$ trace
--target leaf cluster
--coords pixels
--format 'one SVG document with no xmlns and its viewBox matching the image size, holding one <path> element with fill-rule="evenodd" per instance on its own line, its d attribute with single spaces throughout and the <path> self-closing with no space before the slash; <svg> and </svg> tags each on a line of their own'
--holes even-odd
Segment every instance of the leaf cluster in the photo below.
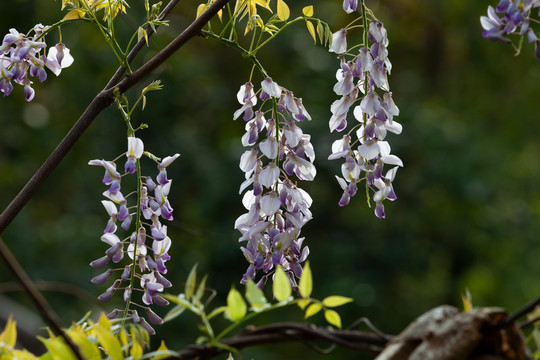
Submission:
<svg viewBox="0 0 540 360">
<path fill-rule="evenodd" d="M 89 360 L 109 359 L 116 360 L 161 359 L 173 354 L 173 352 L 168 350 L 164 343 L 155 351 L 144 354 L 144 350 L 148 347 L 149 335 L 140 325 L 130 324 L 124 327 L 116 324 L 102 314 L 97 322 L 85 320 L 89 314 L 85 318 L 65 330 L 65 334 L 78 348 L 82 357 Z M 47 349 L 46 353 L 38 357 L 24 349 L 20 350 L 15 348 L 17 336 L 16 322 L 10 317 L 3 331 L 0 335 L 0 359 L 5 360 L 76 360 L 77 358 L 61 336 L 56 336 L 48 329 L 48 338 L 37 336 Z"/>
</svg>

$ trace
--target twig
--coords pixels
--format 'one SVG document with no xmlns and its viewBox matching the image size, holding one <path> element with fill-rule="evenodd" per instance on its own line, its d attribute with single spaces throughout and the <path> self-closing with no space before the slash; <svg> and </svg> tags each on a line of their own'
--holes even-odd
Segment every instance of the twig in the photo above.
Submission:
<svg viewBox="0 0 540 360">
<path fill-rule="evenodd" d="M 308 344 L 314 341 L 322 341 L 329 342 L 334 345 L 340 346 L 362 352 L 377 354 L 381 352 L 383 347 L 392 336 L 384 335 L 384 340 L 381 335 L 352 330 L 337 330 L 330 328 L 317 327 L 311 324 L 293 323 L 287 322 L 285 323 L 276 323 L 252 329 L 247 329 L 243 332 L 233 337 L 222 339 L 220 343 L 236 349 L 241 349 L 258 345 L 298 341 Z M 226 351 L 225 350 L 205 344 L 206 345 L 190 345 L 167 359 L 180 359 L 184 360 L 200 358 L 207 359 L 214 357 Z M 312 343 L 308 346 L 312 347 Z"/>
<path fill-rule="evenodd" d="M 514 322 L 521 317 L 529 313 L 534 310 L 536 306 L 540 304 L 540 297 L 539 297 L 534 300 L 520 309 L 514 313 L 509 315 L 500 323 L 498 327 L 501 328 L 506 326 Z"/>
<path fill-rule="evenodd" d="M 83 360 L 77 347 L 65 333 L 62 329 L 60 321 L 56 314 L 49 305 L 46 300 L 40 292 L 8 248 L 0 236 L 0 255 L 12 273 L 17 279 L 29 296 L 45 322 L 51 327 L 54 332 L 61 335 L 65 340 L 67 344 L 73 351 L 79 360 Z"/>
</svg>

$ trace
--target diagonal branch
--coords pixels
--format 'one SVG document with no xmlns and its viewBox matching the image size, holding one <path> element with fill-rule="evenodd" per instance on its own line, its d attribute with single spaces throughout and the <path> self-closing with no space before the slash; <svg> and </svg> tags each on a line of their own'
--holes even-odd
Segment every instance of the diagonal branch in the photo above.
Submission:
<svg viewBox="0 0 540 360">
<path fill-rule="evenodd" d="M 125 70 L 121 68 L 115 73 L 107 85 L 92 101 L 65 137 L 18 194 L 0 215 L 0 234 L 4 231 L 49 176 L 63 159 L 97 116 L 114 101 L 114 88 L 118 87 L 121 93 L 126 92 L 168 59 L 186 43 L 195 36 L 199 34 L 203 26 L 221 9 L 231 0 L 216 0 L 210 7 L 167 46 L 140 68 L 119 82 Z M 128 57 L 132 60 L 144 45 L 144 39 L 140 40 Z M 176 4 L 179 0 L 171 0 L 171 4 Z M 172 5 L 164 10 L 172 10 Z"/>
<path fill-rule="evenodd" d="M 198 34 L 204 25 L 230 0 L 218 0 L 210 7 L 175 39 L 172 43 L 150 60 L 151 65 L 145 65 L 119 83 L 126 69 L 119 68 L 102 91 L 97 94 L 71 129 L 47 159 L 8 206 L 0 215 L 0 234 L 4 231 L 71 149 L 95 118 L 106 108 L 112 104 L 114 100 L 113 87 L 119 86 L 123 93 L 140 81 L 182 47 L 185 43 Z M 62 334 L 61 325 L 57 317 L 8 248 L 0 237 L 0 256 L 31 298 L 45 322 L 56 332 Z M 144 45 L 144 39 L 140 39 L 128 56 L 128 61 L 132 61 Z M 171 0 L 161 14 L 162 18 L 169 14 L 179 0 Z M 153 31 L 149 30 L 147 34 L 152 35 Z M 74 346 L 75 354 L 78 354 Z"/>
</svg>

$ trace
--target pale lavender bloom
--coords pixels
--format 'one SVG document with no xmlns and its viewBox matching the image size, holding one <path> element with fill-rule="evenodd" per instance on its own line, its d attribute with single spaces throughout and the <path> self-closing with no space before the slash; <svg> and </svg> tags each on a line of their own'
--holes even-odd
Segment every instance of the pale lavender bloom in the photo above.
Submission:
<svg viewBox="0 0 540 360">
<path fill-rule="evenodd" d="M 14 29 L 10 29 L 10 33 L 4 36 L 0 49 L 0 91 L 6 96 L 10 95 L 13 89 L 12 81 L 24 87 L 25 100 L 30 101 L 35 97 L 35 91 L 32 87 L 32 82 L 28 77 L 37 77 L 41 83 L 46 80 L 47 74 L 44 68 L 46 66 L 57 75 L 60 73 L 61 69 L 71 65 L 73 58 L 69 54 L 69 50 L 62 44 L 62 51 L 64 55 L 61 63 L 56 59 L 53 60 L 45 56 L 46 44 L 44 39 L 37 39 L 47 27 L 39 24 L 34 27 L 34 37 L 30 38 Z M 48 52 L 56 54 L 58 51 L 55 47 L 51 47 Z"/>
<path fill-rule="evenodd" d="M 177 153 L 175 155 L 166 157 L 159 163 L 157 167 L 158 167 L 159 173 L 157 177 L 157 180 L 160 185 L 164 185 L 168 183 L 170 180 L 168 180 L 167 175 L 166 168 L 175 160 L 181 155 Z M 156 185 L 152 183 L 150 184 L 150 188 L 151 192 L 153 190 L 152 185 Z"/>
<path fill-rule="evenodd" d="M 351 13 L 357 10 L 358 0 L 344 0 L 343 3 L 343 8 L 346 13 Z"/>
<path fill-rule="evenodd" d="M 347 39 L 346 41 L 347 30 L 345 29 L 341 29 L 333 34 L 332 39 L 332 43 L 329 50 L 330 52 L 334 52 L 337 54 L 342 54 L 347 52 Z"/>
<path fill-rule="evenodd" d="M 288 177 L 294 175 L 299 179 L 313 180 L 316 172 L 313 162 L 315 155 L 309 136 L 303 133 L 296 123 L 311 118 L 300 98 L 295 97 L 292 92 L 277 85 L 270 78 L 266 78 L 261 84 L 262 89 L 260 99 L 273 101 L 284 120 L 278 124 L 275 119 L 265 120 L 263 116 L 264 110 L 256 111 L 253 118 L 247 119 L 246 132 L 242 138 L 242 145 L 254 147 L 244 152 L 240 160 L 240 168 L 245 174 L 246 180 L 240 185 L 240 194 L 252 185 L 252 190 L 246 191 L 241 201 L 248 212 L 238 217 L 234 227 L 242 234 L 238 241 L 246 241 L 247 245 L 241 248 L 249 263 L 248 268 L 242 279 L 243 284 L 249 278 L 254 279 L 259 270 L 266 274 L 258 281 L 258 286 L 263 287 L 276 265 L 280 265 L 294 277 L 302 273 L 300 263 L 304 261 L 309 251 L 299 252 L 298 239 L 300 228 L 312 217 L 309 208 L 311 201 L 309 195 L 292 184 Z M 254 93 L 252 87 L 244 85 L 238 95 L 239 102 L 250 102 Z M 236 111 L 235 118 L 248 109 L 250 104 Z M 266 127 L 266 134 L 262 130 Z M 264 156 L 260 156 L 259 149 Z"/>
<path fill-rule="evenodd" d="M 396 156 L 390 154 L 390 147 L 384 139 L 389 131 L 398 134 L 402 131 L 401 125 L 392 119 L 399 114 L 399 110 L 395 104 L 389 91 L 388 76 L 391 70 L 391 63 L 388 58 L 388 38 L 386 30 L 381 22 L 374 20 L 369 23 L 368 38 L 372 45 L 366 44 L 359 49 L 359 54 L 350 61 L 345 60 L 347 55 L 339 55 L 340 67 L 336 75 L 337 82 L 334 87 L 334 92 L 342 97 L 333 103 L 330 109 L 332 114 L 329 123 L 330 131 L 344 131 L 347 126 L 347 114 L 360 93 L 364 94 L 359 105 L 355 106 L 353 112 L 355 118 L 360 124 L 356 132 L 357 140 L 352 141 L 350 136 L 346 135 L 332 144 L 332 152 L 328 159 L 344 159 L 341 169 L 342 177 L 335 176 L 343 192 L 339 202 L 339 206 L 345 206 L 350 202 L 350 198 L 356 195 L 359 182 L 365 179 L 368 187 L 380 185 L 384 165 L 392 165 L 403 166 L 402 161 Z M 376 216 L 384 218 L 384 207 L 381 202 L 393 196 L 381 196 L 376 190 Z M 344 8 L 354 6 L 345 0 Z M 351 143 L 359 143 L 356 149 L 351 149 Z"/>
<path fill-rule="evenodd" d="M 136 169 L 136 160 L 140 158 L 144 151 L 144 144 L 142 140 L 138 138 L 134 137 L 128 137 L 128 151 L 126 152 L 126 156 L 128 159 L 125 164 L 125 172 L 131 174 L 135 173 Z"/>
<path fill-rule="evenodd" d="M 262 89 L 260 97 L 262 101 L 263 100 L 269 97 L 271 97 L 279 99 L 281 95 L 282 91 L 279 85 L 275 82 L 269 77 L 265 78 L 261 83 L 261 84 Z"/>
</svg>

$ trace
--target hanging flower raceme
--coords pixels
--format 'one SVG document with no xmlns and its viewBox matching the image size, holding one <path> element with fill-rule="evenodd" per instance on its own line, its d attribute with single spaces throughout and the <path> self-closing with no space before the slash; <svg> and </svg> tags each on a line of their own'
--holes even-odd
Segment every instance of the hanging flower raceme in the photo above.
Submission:
<svg viewBox="0 0 540 360">
<path fill-rule="evenodd" d="M 378 218 L 385 218 L 383 200 L 396 200 L 392 185 L 398 166 L 403 166 L 402 161 L 396 156 L 390 154 L 390 145 L 385 139 L 388 132 L 399 134 L 402 130 L 401 125 L 393 119 L 400 113 L 392 98 L 392 94 L 389 89 L 388 76 L 391 71 L 391 64 L 388 58 L 388 40 L 386 30 L 381 22 L 373 19 L 369 24 L 367 37 L 370 44 L 363 44 L 355 56 L 347 54 L 346 29 L 341 30 L 334 34 L 333 42 L 329 51 L 339 54 L 340 66 L 336 76 L 337 80 L 333 91 L 342 98 L 333 102 L 330 110 L 332 114 L 329 124 L 330 131 L 342 132 L 348 127 L 347 118 L 352 109 L 355 125 L 340 139 L 335 141 L 332 146 L 332 153 L 328 159 L 345 159 L 342 168 L 342 177 L 336 176 L 338 182 L 344 191 L 338 205 L 345 206 L 356 195 L 359 181 L 366 180 L 366 186 L 374 191 L 375 213 Z M 383 170 L 385 165 L 395 166 L 384 175 Z M 354 2 L 346 2 L 350 7 L 355 6 Z"/>
<path fill-rule="evenodd" d="M 246 179 L 240 187 L 240 193 L 251 187 L 243 196 L 243 204 L 247 211 L 236 220 L 235 227 L 241 234 L 239 241 L 247 243 L 241 249 L 249 263 L 248 268 L 242 279 L 243 284 L 249 279 L 255 280 L 257 274 L 260 270 L 264 274 L 257 284 L 262 288 L 278 264 L 287 272 L 292 285 L 296 287 L 296 279 L 303 273 L 301 264 L 307 257 L 310 249 L 302 246 L 304 238 L 300 236 L 301 228 L 313 217 L 309 209 L 313 201 L 308 193 L 297 186 L 293 176 L 300 180 L 313 180 L 317 172 L 313 164 L 315 156 L 309 135 L 305 134 L 297 124 L 305 119 L 312 120 L 299 98 L 295 98 L 291 91 L 281 87 L 268 76 L 261 84 L 259 99 L 263 102 L 259 109 L 253 109 L 258 101 L 252 83 L 242 85 L 237 97 L 242 107 L 234 113 L 234 120 L 243 115 L 246 132 L 242 138 L 242 144 L 250 148 L 243 153 L 240 160 L 240 168 L 245 174 Z M 267 120 L 263 111 L 266 106 L 270 109 L 271 118 Z"/>
<path fill-rule="evenodd" d="M 540 8 L 540 0 L 501 0 L 495 9 L 491 4 L 488 8 L 487 16 L 480 16 L 481 25 L 484 29 L 482 36 L 490 40 L 507 43 L 511 43 L 510 39 L 505 36 L 516 33 L 520 36 L 525 36 L 529 43 L 535 43 L 535 56 L 540 59 L 540 42 L 531 26 L 531 22 L 538 22 L 538 19 L 531 19 L 531 11 L 536 8 Z"/>
<path fill-rule="evenodd" d="M 23 86 L 26 100 L 30 101 L 34 98 L 35 92 L 32 86 L 33 83 L 29 77 L 37 78 L 41 82 L 45 81 L 47 77 L 46 67 L 56 75 L 58 76 L 63 68 L 69 67 L 73 63 L 73 59 L 68 48 L 62 43 L 48 49 L 47 55 L 45 55 L 47 46 L 42 33 L 49 28 L 38 23 L 33 29 L 34 34 L 31 38 L 24 34 L 20 33 L 15 29 L 10 29 L 9 33 L 5 35 L 0 46 L 0 90 L 4 96 L 9 96 L 13 90 L 13 83 L 18 84 Z"/>
<path fill-rule="evenodd" d="M 126 258 L 130 261 L 124 268 L 109 269 L 92 279 L 93 284 L 104 285 L 113 274 L 119 274 L 114 283 L 98 298 L 103 301 L 108 301 L 117 290 L 123 290 L 123 297 L 125 302 L 144 308 L 150 322 L 154 324 L 161 323 L 161 319 L 147 306 L 151 304 L 162 306 L 169 304 L 160 294 L 164 289 L 173 285 L 162 275 L 167 273 L 165 262 L 170 259 L 168 252 L 172 242 L 167 233 L 167 226 L 162 224 L 162 220 L 173 221 L 173 210 L 167 198 L 172 182 L 167 178 L 166 169 L 180 154 L 169 156 L 160 161 L 152 155 L 144 151 L 144 145 L 141 139 L 131 136 L 127 138 L 128 146 L 123 176 L 118 172 L 114 161 L 92 160 L 88 164 L 105 168 L 103 183 L 110 188 L 102 194 L 109 200 L 103 200 L 102 204 L 110 217 L 100 240 L 109 246 L 104 256 L 94 261 L 89 265 L 99 269 L 103 268 L 110 262 L 119 263 Z M 144 154 L 157 163 L 158 174 L 155 181 L 149 176 L 141 175 L 140 160 Z M 125 196 L 121 193 L 121 181 L 123 177 L 136 173 L 138 189 Z M 152 327 L 131 308 L 125 316 L 131 316 L 132 320 L 144 326 L 151 333 L 155 332 Z M 122 238 L 117 235 L 117 221 L 121 221 L 121 226 L 124 231 L 132 231 Z M 138 305 L 132 297 L 133 291 L 140 292 L 143 305 Z M 123 313 L 118 309 L 109 314 L 111 318 Z"/>
</svg>

